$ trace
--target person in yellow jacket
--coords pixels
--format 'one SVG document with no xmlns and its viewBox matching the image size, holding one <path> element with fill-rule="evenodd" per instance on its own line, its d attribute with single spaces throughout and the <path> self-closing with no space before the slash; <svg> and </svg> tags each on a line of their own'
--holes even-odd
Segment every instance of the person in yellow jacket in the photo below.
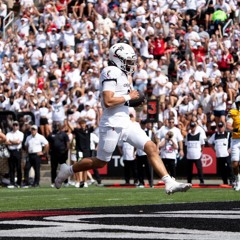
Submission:
<svg viewBox="0 0 240 240">
<path fill-rule="evenodd" d="M 232 166 L 235 177 L 235 181 L 234 188 L 236 191 L 240 191 L 240 176 L 239 172 L 240 154 L 240 96 L 238 96 L 235 101 L 236 109 L 230 109 L 228 113 L 227 128 L 230 131 L 232 131 L 231 151 L 231 156 Z"/>
</svg>

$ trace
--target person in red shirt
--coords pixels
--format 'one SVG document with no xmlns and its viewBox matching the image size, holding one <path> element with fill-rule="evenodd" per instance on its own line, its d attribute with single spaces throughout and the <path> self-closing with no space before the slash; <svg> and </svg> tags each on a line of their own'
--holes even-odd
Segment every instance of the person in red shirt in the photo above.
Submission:
<svg viewBox="0 0 240 240">
<path fill-rule="evenodd" d="M 164 54 L 165 48 L 166 48 L 166 44 L 163 37 L 163 33 L 160 33 L 155 39 L 153 43 L 154 47 L 153 50 L 153 54 L 155 59 L 160 60 L 161 58 Z"/>
<path fill-rule="evenodd" d="M 208 40 L 206 39 L 204 46 L 203 46 L 201 42 L 197 42 L 197 48 L 191 48 L 192 53 L 193 53 L 195 58 L 197 62 L 203 62 L 203 58 L 207 55 L 208 51 Z"/>
<path fill-rule="evenodd" d="M 227 77 L 226 78 L 230 76 L 230 65 L 234 63 L 234 61 L 233 57 L 230 53 L 228 49 L 228 48 L 223 47 L 222 43 L 219 42 L 219 45 L 222 51 L 221 58 L 218 62 L 219 69 L 222 73 L 223 77 Z"/>
<path fill-rule="evenodd" d="M 57 29 L 57 25 L 53 22 L 52 16 L 51 15 L 48 19 L 48 21 L 45 29 L 47 33 L 48 32 L 51 32 L 53 28 L 54 29 Z"/>
</svg>

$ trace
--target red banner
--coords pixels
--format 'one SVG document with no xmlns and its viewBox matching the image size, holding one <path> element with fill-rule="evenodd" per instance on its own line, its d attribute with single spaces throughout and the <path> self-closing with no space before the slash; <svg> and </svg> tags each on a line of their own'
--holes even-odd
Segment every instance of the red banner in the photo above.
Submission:
<svg viewBox="0 0 240 240">
<path fill-rule="evenodd" d="M 205 174 L 215 174 L 217 173 L 216 158 L 215 152 L 213 148 L 208 147 L 204 147 L 203 149 L 202 158 L 201 157 L 203 172 Z M 197 174 L 197 170 L 194 164 L 193 170 L 193 174 Z"/>
</svg>

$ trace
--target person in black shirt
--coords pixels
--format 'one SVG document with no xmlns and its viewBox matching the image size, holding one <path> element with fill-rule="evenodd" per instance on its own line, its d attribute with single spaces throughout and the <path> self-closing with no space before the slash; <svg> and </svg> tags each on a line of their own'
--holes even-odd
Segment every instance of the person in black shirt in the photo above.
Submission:
<svg viewBox="0 0 240 240">
<path fill-rule="evenodd" d="M 90 139 L 91 134 L 94 130 L 94 128 L 92 127 L 88 127 L 85 120 L 81 118 L 80 118 L 78 122 L 79 123 L 79 127 L 73 128 L 72 127 L 69 123 L 69 121 L 67 121 L 70 129 L 75 136 L 76 141 L 76 145 L 77 159 L 79 162 L 83 158 L 92 156 L 91 145 L 90 147 L 91 137 Z M 87 182 L 87 171 L 83 171 L 82 174 L 82 180 L 80 176 L 80 179 L 83 181 L 81 182 L 80 183 L 80 187 L 88 187 Z"/>
<path fill-rule="evenodd" d="M 49 150 L 51 162 L 51 182 L 52 182 L 51 186 L 54 187 L 54 181 L 56 177 L 58 164 L 62 164 L 67 162 L 68 157 L 68 153 L 70 146 L 69 138 L 67 134 L 67 133 L 62 130 L 62 126 L 60 122 L 53 122 L 53 131 L 48 135 L 47 139 L 49 143 Z M 68 179 L 66 179 L 64 183 L 65 183 L 67 187 L 68 184 Z"/>
</svg>

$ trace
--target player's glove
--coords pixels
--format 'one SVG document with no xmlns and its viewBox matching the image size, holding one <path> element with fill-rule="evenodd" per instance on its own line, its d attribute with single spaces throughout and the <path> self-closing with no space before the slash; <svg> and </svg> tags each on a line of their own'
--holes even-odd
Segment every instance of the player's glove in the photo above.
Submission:
<svg viewBox="0 0 240 240">
<path fill-rule="evenodd" d="M 140 96 L 136 99 L 132 99 L 130 100 L 126 103 L 124 104 L 129 106 L 132 107 L 137 107 L 143 104 L 145 100 L 145 96 L 142 92 L 138 91 L 139 95 Z"/>
</svg>

